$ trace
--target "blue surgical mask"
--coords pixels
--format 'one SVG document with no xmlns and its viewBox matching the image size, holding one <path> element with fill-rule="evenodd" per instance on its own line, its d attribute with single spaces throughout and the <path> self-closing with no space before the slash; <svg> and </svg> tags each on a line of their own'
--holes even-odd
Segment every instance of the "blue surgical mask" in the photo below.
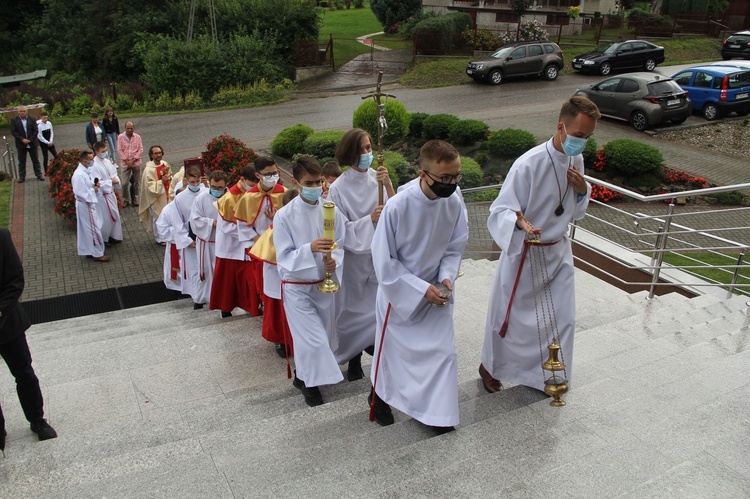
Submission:
<svg viewBox="0 0 750 499">
<path fill-rule="evenodd" d="M 221 198 L 225 192 L 225 190 L 224 189 L 220 189 L 210 188 L 209 190 L 210 194 L 216 198 Z"/>
<path fill-rule="evenodd" d="M 301 195 L 306 201 L 314 202 L 318 200 L 322 194 L 323 190 L 322 185 L 317 187 L 302 187 Z"/>
<path fill-rule="evenodd" d="M 585 139 L 568 135 L 567 130 L 564 123 L 563 124 L 564 129 L 566 136 L 566 138 L 562 145 L 564 151 L 567 156 L 576 156 L 582 153 L 586 146 L 588 139 Z"/>
<path fill-rule="evenodd" d="M 364 170 L 369 169 L 373 161 L 373 154 L 374 153 L 370 152 L 366 154 L 361 154 L 360 157 L 359 162 L 357 166 L 360 169 Z"/>
<path fill-rule="evenodd" d="M 100 152 L 99 157 L 102 159 L 107 159 L 108 157 L 108 153 L 109 152 L 105 151 L 101 153 Z"/>
<path fill-rule="evenodd" d="M 199 185 L 192 185 L 188 184 L 188 189 L 192 192 L 197 192 L 199 191 L 201 186 Z"/>
</svg>

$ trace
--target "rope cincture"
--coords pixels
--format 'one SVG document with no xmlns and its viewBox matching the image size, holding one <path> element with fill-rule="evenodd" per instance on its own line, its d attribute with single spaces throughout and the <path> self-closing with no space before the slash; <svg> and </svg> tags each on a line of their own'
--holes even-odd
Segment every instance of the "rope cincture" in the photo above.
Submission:
<svg viewBox="0 0 750 499">
<path fill-rule="evenodd" d="M 376 390 L 375 390 L 378 378 L 382 349 L 387 327 L 389 317 L 392 307 L 392 306 L 389 302 L 384 320 L 380 343 L 379 344 L 378 353 L 376 361 L 375 372 L 373 379 L 373 392 L 370 403 L 369 422 L 375 422 L 375 397 L 377 397 Z"/>
</svg>

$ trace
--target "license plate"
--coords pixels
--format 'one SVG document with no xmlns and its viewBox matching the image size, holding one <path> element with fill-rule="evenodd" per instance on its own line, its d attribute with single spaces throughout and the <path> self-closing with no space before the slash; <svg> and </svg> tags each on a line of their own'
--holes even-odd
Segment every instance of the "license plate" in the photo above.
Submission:
<svg viewBox="0 0 750 499">
<path fill-rule="evenodd" d="M 749 94 L 747 93 L 749 92 L 746 92 L 742 93 L 736 94 L 735 100 L 747 99 Z"/>
<path fill-rule="evenodd" d="M 467 69 L 466 72 L 468 74 L 473 74 L 473 70 L 469 69 Z"/>
<path fill-rule="evenodd" d="M 729 48 L 736 49 L 740 48 L 740 45 L 729 45 Z"/>
<path fill-rule="evenodd" d="M 579 69 L 583 66 L 582 65 L 578 63 L 574 63 L 572 68 Z"/>
<path fill-rule="evenodd" d="M 679 99 L 675 99 L 671 100 L 668 100 L 667 103 L 668 106 L 672 106 L 679 105 L 680 101 Z"/>
</svg>

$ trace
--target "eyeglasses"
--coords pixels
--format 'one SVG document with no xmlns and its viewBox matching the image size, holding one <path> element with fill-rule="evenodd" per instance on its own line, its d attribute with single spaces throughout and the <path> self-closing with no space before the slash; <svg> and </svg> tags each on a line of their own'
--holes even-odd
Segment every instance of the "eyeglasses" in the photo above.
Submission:
<svg viewBox="0 0 750 499">
<path fill-rule="evenodd" d="M 424 170 L 422 171 L 429 176 L 433 181 L 450 184 L 458 183 L 463 177 L 462 171 L 454 175 L 445 174 L 438 177 L 433 175 L 428 171 Z"/>
<path fill-rule="evenodd" d="M 269 178 L 280 175 L 278 171 L 273 171 L 275 172 L 265 173 L 260 173 L 260 175 L 266 178 Z"/>
</svg>

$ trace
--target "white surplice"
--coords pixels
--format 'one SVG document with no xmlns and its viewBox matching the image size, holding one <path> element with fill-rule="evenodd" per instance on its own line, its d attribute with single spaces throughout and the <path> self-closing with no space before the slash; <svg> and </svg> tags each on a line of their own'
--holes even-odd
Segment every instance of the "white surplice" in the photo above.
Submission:
<svg viewBox="0 0 750 499">
<path fill-rule="evenodd" d="M 325 254 L 311 251 L 311 242 L 323 236 L 323 213 L 322 200 L 318 200 L 316 205 L 307 204 L 302 197 L 297 197 L 277 212 L 274 222 L 273 234 L 277 258 L 277 267 L 282 283 L 284 308 L 294 342 L 294 357 L 297 376 L 309 387 L 338 383 L 344 378 L 329 343 L 334 336 L 333 295 L 317 291 L 317 284 L 295 284 L 321 281 L 325 276 L 323 258 Z M 340 282 L 344 254 L 343 250 L 345 229 L 343 216 L 336 209 L 335 224 L 335 240 L 340 247 L 331 253 L 338 264 L 334 279 Z"/>
<path fill-rule="evenodd" d="M 374 361 L 371 374 L 377 394 L 388 404 L 425 424 L 435 426 L 453 426 L 459 423 L 457 357 L 455 346 L 453 318 L 453 299 L 444 307 L 432 306 L 424 296 L 430 284 L 448 279 L 455 282 L 468 236 L 466 214 L 460 197 L 455 193 L 448 198 L 432 200 L 416 185 L 401 191 L 385 204 L 372 241 L 372 257 L 379 284 L 377 296 L 377 323 L 374 359 L 378 358 L 385 317 L 390 304 L 391 308 L 383 341 L 379 369 Z"/>
<path fill-rule="evenodd" d="M 197 249 L 197 243 L 192 247 L 189 246 L 195 242 L 190 236 L 190 227 L 189 222 L 193 206 L 199 195 L 207 190 L 206 186 L 201 185 L 199 191 L 193 192 L 189 188 L 182 191 L 178 194 L 170 204 L 174 204 L 177 218 L 175 222 L 182 222 L 175 226 L 175 244 L 180 251 L 181 263 L 182 293 L 192 297 L 195 293 L 195 288 L 199 282 L 199 277 L 200 273 Z"/>
<path fill-rule="evenodd" d="M 535 308 L 535 300 L 530 263 L 531 253 L 541 248 L 530 248 L 524 266 L 511 310 L 509 325 L 505 338 L 500 338 L 498 333 L 504 321 L 522 255 L 525 232 L 516 228 L 516 211 L 521 211 L 532 225 L 542 230 L 541 241 L 557 243 L 542 248 L 546 262 L 546 270 L 558 328 L 562 357 L 569 382 L 572 374 L 575 309 L 574 269 L 571 245 L 567 233 L 569 221 L 582 219 L 585 215 L 592 187 L 587 183 L 587 195 L 578 195 L 568 184 L 566 174 L 569 164 L 584 174 L 582 155 L 569 157 L 555 149 L 552 139 L 531 149 L 514 162 L 497 198 L 491 206 L 487 224 L 492 237 L 502 250 L 496 273 L 490 300 L 481 363 L 494 378 L 543 390 L 545 374 L 541 369 L 539 336 Z M 547 358 L 547 333 L 542 329 L 542 357 Z M 554 215 L 562 197 L 564 211 L 561 216 Z"/>
<path fill-rule="evenodd" d="M 98 156 L 94 159 L 94 163 L 90 169 L 90 177 L 99 179 L 100 186 L 98 194 L 99 200 L 98 207 L 103 221 L 102 228 L 102 235 L 105 242 L 109 241 L 110 238 L 121 241 L 123 239 L 122 222 L 116 197 L 115 190 L 120 188 L 120 184 L 113 184 L 112 178 L 115 177 L 119 180 L 116 167 L 109 159 L 102 159 Z"/>
<path fill-rule="evenodd" d="M 176 278 L 172 280 L 172 268 L 176 262 L 172 262 L 172 246 L 176 246 L 179 236 L 179 228 L 182 222 L 177 211 L 177 205 L 173 203 L 168 203 L 162 210 L 155 224 L 156 231 L 155 235 L 158 239 L 166 242 L 163 270 L 163 280 L 167 288 L 173 290 L 182 292 L 183 282 L 183 264 L 181 255 L 182 251 L 178 249 L 178 254 L 177 261 L 179 264 L 180 271 L 176 272 Z"/>
<path fill-rule="evenodd" d="M 196 250 L 198 261 L 198 279 L 192 288 L 192 298 L 194 303 L 203 304 L 209 303 L 215 258 L 216 228 L 214 224 L 218 218 L 217 199 L 207 190 L 203 190 L 198 196 L 193 204 L 190 216 L 190 225 L 193 232 L 196 236 Z"/>
<path fill-rule="evenodd" d="M 98 196 L 94 188 L 94 184 L 88 169 L 80 163 L 71 178 L 71 182 L 76 202 L 77 234 L 77 247 L 78 255 L 100 257 L 104 255 L 104 242 L 101 231 L 102 220 L 97 209 Z"/>
<path fill-rule="evenodd" d="M 342 286 L 334 297 L 336 311 L 338 315 L 336 322 L 336 336 L 332 345 L 338 362 L 343 365 L 367 347 L 374 344 L 375 336 L 375 305 L 377 290 L 377 281 L 372 263 L 371 246 L 375 228 L 370 216 L 378 204 L 378 189 L 377 172 L 372 169 L 362 172 L 349 167 L 331 186 L 327 200 L 334 203 L 346 219 L 345 254 Z M 388 198 L 383 187 L 384 199 Z"/>
</svg>

